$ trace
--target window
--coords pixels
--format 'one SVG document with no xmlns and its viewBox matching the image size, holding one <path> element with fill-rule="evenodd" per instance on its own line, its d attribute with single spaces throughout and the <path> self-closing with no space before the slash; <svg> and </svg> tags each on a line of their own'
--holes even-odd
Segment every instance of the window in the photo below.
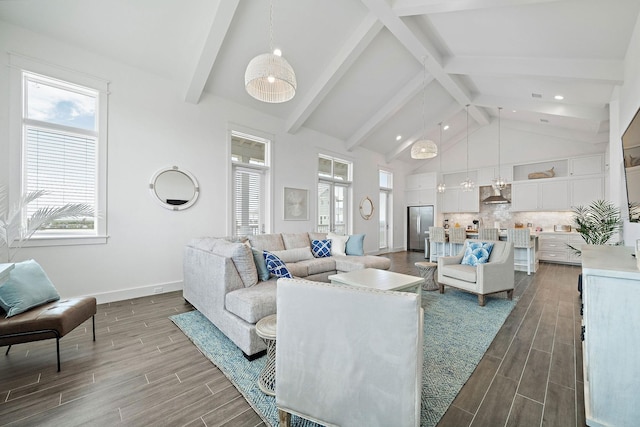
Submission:
<svg viewBox="0 0 640 427">
<path fill-rule="evenodd" d="M 106 243 L 106 125 L 108 82 L 10 54 L 12 86 L 20 90 L 12 91 L 11 105 L 12 125 L 10 132 L 12 142 L 20 145 L 14 164 L 11 174 L 11 186 L 20 189 L 13 194 L 22 194 L 38 190 L 46 191 L 44 195 L 28 204 L 23 220 L 42 207 L 60 207 L 70 203 L 82 203 L 91 206 L 95 213 L 93 217 L 62 219 L 51 224 L 36 233 L 28 244 L 32 246 L 85 243 Z"/>
<path fill-rule="evenodd" d="M 270 140 L 255 136 L 232 131 L 231 136 L 231 148 L 233 199 L 232 203 L 233 209 L 233 219 L 232 232 L 236 235 L 251 235 L 267 232 L 268 216 L 267 208 L 269 171 L 269 154 Z"/>
<path fill-rule="evenodd" d="M 347 161 L 327 156 L 320 155 L 318 161 L 318 195 L 317 232 L 327 232 L 332 231 L 338 234 L 347 234 L 350 229 L 348 221 L 349 215 L 349 194 L 351 189 L 352 169 L 352 163 Z"/>
<path fill-rule="evenodd" d="M 393 173 L 383 170 L 379 170 L 379 184 L 380 188 L 379 201 L 379 249 L 385 249 L 389 248 L 391 239 L 391 208 L 392 204 L 391 202 L 393 183 Z"/>
</svg>

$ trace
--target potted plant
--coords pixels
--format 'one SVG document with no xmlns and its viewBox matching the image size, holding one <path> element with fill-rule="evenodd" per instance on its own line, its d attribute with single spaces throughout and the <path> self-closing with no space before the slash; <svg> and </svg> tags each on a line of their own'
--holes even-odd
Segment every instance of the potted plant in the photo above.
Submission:
<svg viewBox="0 0 640 427">
<path fill-rule="evenodd" d="M 615 233 L 619 232 L 622 225 L 622 220 L 619 208 L 607 201 L 603 200 L 595 200 L 588 207 L 580 206 L 573 208 L 574 213 L 573 220 L 575 224 L 574 228 L 582 237 L 586 244 L 597 245 L 607 245 Z M 582 294 L 582 274 L 578 275 L 578 289 L 581 298 Z M 578 255 L 581 255 L 581 250 L 571 245 L 567 245 Z"/>
<path fill-rule="evenodd" d="M 33 236 L 36 231 L 57 220 L 62 219 L 86 217 L 94 215 L 93 208 L 86 204 L 67 204 L 60 207 L 44 207 L 37 210 L 28 218 L 25 224 L 22 218 L 23 209 L 32 202 L 47 193 L 43 189 L 26 193 L 12 206 L 8 207 L 8 198 L 5 186 L 0 186 L 0 251 L 3 252 L 0 259 L 10 263 L 18 250 Z"/>
</svg>

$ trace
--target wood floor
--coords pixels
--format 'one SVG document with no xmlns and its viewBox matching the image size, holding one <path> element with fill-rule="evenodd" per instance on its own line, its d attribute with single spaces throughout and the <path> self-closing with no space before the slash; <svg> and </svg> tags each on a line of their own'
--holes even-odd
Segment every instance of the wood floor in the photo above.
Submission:
<svg viewBox="0 0 640 427">
<path fill-rule="evenodd" d="M 56 372 L 54 340 L 13 346 L 8 356 L 0 353 L 0 425 L 48 426 L 113 425 L 138 426 L 265 426 L 262 421 L 244 399 L 217 368 L 209 362 L 173 324 L 167 316 L 193 309 L 182 298 L 179 292 L 165 294 L 99 305 L 96 320 L 96 342 L 91 341 L 91 322 L 87 322 L 61 340 L 62 372 Z M 579 268 L 542 263 L 539 273 L 529 276 L 524 273 L 516 273 L 518 303 L 475 371 L 439 424 L 443 427 L 486 426 L 584 426 L 584 412 L 582 390 L 579 301 L 575 288 Z M 400 252 L 388 255 L 392 262 L 392 270 L 416 275 L 413 262 L 423 260 L 420 253 Z M 490 297 L 485 309 L 492 309 Z"/>
</svg>

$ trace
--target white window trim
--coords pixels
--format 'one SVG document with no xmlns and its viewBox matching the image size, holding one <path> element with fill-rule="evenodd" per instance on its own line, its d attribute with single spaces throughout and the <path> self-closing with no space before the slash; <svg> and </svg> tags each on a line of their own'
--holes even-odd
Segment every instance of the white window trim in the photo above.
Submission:
<svg viewBox="0 0 640 427">
<path fill-rule="evenodd" d="M 228 183 L 227 187 L 229 204 L 227 202 L 227 234 L 232 236 L 235 232 L 234 217 L 234 205 L 233 201 L 235 188 L 233 188 L 234 180 L 235 166 L 247 169 L 262 170 L 265 182 L 263 183 L 264 191 L 264 227 L 265 233 L 270 233 L 273 228 L 273 205 L 272 201 L 273 195 L 273 170 L 275 146 L 275 139 L 274 135 L 235 123 L 231 122 L 227 122 L 227 133 L 226 158 L 230 166 L 228 170 Z M 262 140 L 268 144 L 267 150 L 265 153 L 265 165 L 254 165 L 231 160 L 232 142 L 232 137 L 234 133 L 246 137 Z"/>
<path fill-rule="evenodd" d="M 347 199 L 345 206 L 345 234 L 351 234 L 353 231 L 354 222 L 353 213 L 353 177 L 355 165 L 353 159 L 348 158 L 337 154 L 328 153 L 324 151 L 318 151 L 316 157 L 316 176 L 317 180 L 315 193 L 316 201 L 315 223 L 314 228 L 317 229 L 319 203 L 318 200 L 318 184 L 322 182 L 327 183 L 333 186 L 338 185 L 347 188 Z M 350 165 L 349 175 L 348 180 L 344 180 L 320 176 L 317 162 L 320 157 L 334 161 L 348 162 Z M 332 207 L 330 210 L 330 227 L 333 222 L 334 210 Z"/>
<path fill-rule="evenodd" d="M 10 167 L 9 182 L 9 202 L 12 204 L 21 197 L 23 184 L 22 171 L 23 156 L 22 149 L 22 119 L 23 109 L 22 92 L 23 88 L 22 75 L 24 71 L 66 81 L 93 89 L 100 92 L 98 110 L 98 125 L 97 182 L 96 231 L 90 235 L 81 234 L 60 236 L 55 233 L 42 232 L 34 234 L 28 241 L 23 243 L 24 247 L 83 245 L 105 244 L 108 238 L 107 215 L 107 156 L 108 134 L 108 109 L 109 81 L 83 73 L 47 63 L 15 53 L 9 53 L 10 80 L 9 91 L 9 163 Z"/>
</svg>

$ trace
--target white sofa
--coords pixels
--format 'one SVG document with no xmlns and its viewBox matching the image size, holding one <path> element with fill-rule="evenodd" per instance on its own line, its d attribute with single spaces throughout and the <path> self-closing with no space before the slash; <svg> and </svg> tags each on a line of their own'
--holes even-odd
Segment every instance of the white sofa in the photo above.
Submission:
<svg viewBox="0 0 640 427">
<path fill-rule="evenodd" d="M 492 241 L 494 245 L 489 257 L 488 262 L 474 266 L 461 264 L 462 259 L 469 242 L 481 242 L 481 240 L 467 239 L 462 249 L 458 255 L 438 258 L 438 279 L 440 293 L 444 293 L 444 285 L 455 287 L 478 295 L 479 306 L 484 306 L 486 301 L 486 295 L 505 291 L 510 300 L 513 294 L 515 277 L 514 270 L 514 250 L 513 243 L 505 241 Z"/>
<path fill-rule="evenodd" d="M 276 313 L 276 278 L 260 281 L 250 246 L 259 250 L 266 250 L 281 256 L 294 277 L 300 277 L 315 281 L 328 281 L 328 275 L 366 268 L 388 269 L 391 265 L 388 258 L 368 255 L 360 256 L 344 255 L 325 258 L 315 258 L 307 253 L 298 260 L 290 257 L 305 253 L 304 248 L 310 247 L 311 239 L 322 240 L 327 238 L 325 233 L 284 233 L 282 234 L 267 234 L 238 238 L 201 238 L 190 241 L 185 248 L 183 258 L 183 270 L 184 276 L 183 297 L 212 322 L 244 352 L 248 358 L 266 349 L 264 342 L 255 332 L 255 325 L 261 318 Z"/>
<path fill-rule="evenodd" d="M 276 401 L 282 425 L 287 425 L 292 413 L 325 425 L 354 426 L 419 426 L 422 389 L 423 349 L 423 312 L 419 295 L 411 292 L 393 292 L 293 279 L 278 279 L 278 297 L 276 363 Z"/>
</svg>

